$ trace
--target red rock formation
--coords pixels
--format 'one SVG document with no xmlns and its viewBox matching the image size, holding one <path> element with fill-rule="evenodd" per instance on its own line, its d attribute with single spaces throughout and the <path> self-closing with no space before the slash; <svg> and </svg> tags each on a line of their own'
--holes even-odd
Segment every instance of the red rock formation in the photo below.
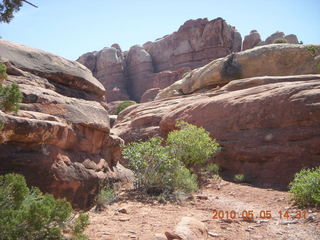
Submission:
<svg viewBox="0 0 320 240">
<path fill-rule="evenodd" d="M 221 18 L 210 21 L 205 18 L 204 19 L 190 20 L 186 22 L 180 27 L 178 31 L 157 40 L 144 45 L 146 50 L 152 57 L 156 72 L 160 72 L 166 70 L 172 70 L 184 67 L 189 67 L 193 69 L 201 66 L 217 58 L 225 56 L 232 52 L 241 51 L 241 37 L 233 27 L 229 25 Z"/>
<path fill-rule="evenodd" d="M 142 95 L 140 103 L 141 101 L 141 103 L 145 102 L 149 102 L 154 100 L 157 95 L 160 91 L 160 88 L 153 88 L 149 89 Z"/>
<path fill-rule="evenodd" d="M 243 43 L 242 50 L 246 50 L 252 48 L 256 46 L 261 42 L 261 38 L 259 33 L 255 30 L 252 30 L 249 35 L 245 36 Z"/>
<path fill-rule="evenodd" d="M 194 94 L 139 104 L 120 115 L 112 132 L 120 136 L 127 142 L 148 138 L 157 135 L 165 136 L 169 131 L 173 130 L 176 122 L 180 120 L 184 120 L 193 124 L 204 127 L 222 145 L 222 150 L 215 160 L 224 169 L 239 173 L 248 174 L 254 182 L 266 186 L 276 186 L 285 188 L 295 173 L 303 167 L 314 167 L 320 165 L 320 107 L 320 75 L 303 75 L 299 76 L 271 77 L 257 77 L 232 81 L 221 89 L 199 94 Z"/>
<path fill-rule="evenodd" d="M 93 72 L 94 76 L 102 82 L 107 90 L 107 101 L 125 100 L 128 99 L 128 93 L 133 100 L 139 101 L 144 92 L 151 88 L 164 88 L 176 81 L 180 79 L 185 69 L 193 69 L 204 65 L 214 59 L 225 56 L 232 52 L 240 51 L 242 42 L 241 35 L 237 32 L 235 28 L 229 25 L 221 17 L 211 21 L 204 19 L 190 20 L 186 22 L 180 27 L 178 31 L 164 37 L 153 42 L 147 42 L 142 47 L 137 45 L 132 47 L 128 52 L 122 53 L 118 44 L 110 48 L 106 48 L 98 52 L 87 53 L 81 56 L 78 61 L 85 65 Z"/>
<path fill-rule="evenodd" d="M 191 68 L 187 67 L 185 67 L 175 70 L 168 70 L 153 74 L 153 88 L 158 88 L 162 89 L 168 87 L 179 79 L 183 78 L 183 77 L 187 72 L 191 71 Z"/>
<path fill-rule="evenodd" d="M 262 41 L 260 37 L 260 34 L 256 31 L 258 30 L 252 30 L 249 35 L 245 36 L 242 48 L 242 50 L 245 50 L 250 49 L 256 46 L 260 46 L 264 45 L 271 44 L 277 39 L 279 38 L 283 38 L 287 40 L 289 44 L 298 44 L 299 42 L 297 36 L 293 34 L 286 35 L 282 32 L 277 31 L 268 37 L 267 37 L 265 41 Z"/>
<path fill-rule="evenodd" d="M 110 127 L 108 113 L 99 102 L 104 100 L 105 89 L 100 82 L 94 78 L 89 70 L 77 62 L 67 60 L 46 52 L 6 41 L 0 40 L 1 61 L 7 65 L 8 83 L 14 82 L 19 84 L 24 97 L 19 112 L 15 114 L 0 111 L 0 119 L 4 124 L 4 129 L 0 131 L 0 173 L 15 172 L 23 174 L 27 180 L 28 184 L 38 186 L 43 191 L 51 193 L 60 198 L 65 197 L 76 207 L 85 209 L 91 207 L 99 190 L 99 183 L 110 177 L 115 177 L 112 171 L 120 157 L 120 145 L 122 140 L 115 136 L 109 135 Z"/>
<path fill-rule="evenodd" d="M 149 53 L 142 47 L 138 45 L 134 45 L 136 46 L 131 47 L 127 55 L 126 62 L 127 60 L 127 67 L 128 77 L 130 92 L 132 96 L 135 100 L 139 101 L 143 93 L 148 89 L 152 88 L 153 85 L 152 78 L 154 72 L 153 61 Z"/>
<path fill-rule="evenodd" d="M 77 61 L 81 63 L 90 69 L 95 77 L 103 84 L 106 89 L 106 98 L 107 102 L 121 99 L 124 100 L 130 99 L 127 92 L 126 68 L 124 57 L 118 44 L 114 44 L 113 47 L 107 47 L 98 52 L 87 53 L 81 56 Z"/>
</svg>

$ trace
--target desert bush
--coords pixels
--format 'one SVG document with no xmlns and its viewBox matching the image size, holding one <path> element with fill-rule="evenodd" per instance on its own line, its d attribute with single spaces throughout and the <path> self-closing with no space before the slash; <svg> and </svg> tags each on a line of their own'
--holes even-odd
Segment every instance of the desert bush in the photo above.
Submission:
<svg viewBox="0 0 320 240">
<path fill-rule="evenodd" d="M 185 192 L 189 193 L 194 192 L 198 189 L 197 178 L 195 174 L 191 174 L 189 170 L 185 166 L 181 165 L 175 169 L 174 181 L 173 186 L 175 190 L 182 190 Z"/>
<path fill-rule="evenodd" d="M 103 186 L 100 192 L 97 197 L 97 206 L 103 206 L 105 204 L 109 203 L 113 200 L 114 200 L 116 195 L 115 191 L 111 185 L 107 184 Z"/>
<path fill-rule="evenodd" d="M 313 56 L 315 56 L 317 51 L 317 47 L 313 45 L 308 45 L 306 48 L 309 53 Z"/>
<path fill-rule="evenodd" d="M 219 174 L 220 168 L 221 167 L 217 164 L 213 163 L 209 164 L 205 167 L 205 170 L 213 174 Z"/>
<path fill-rule="evenodd" d="M 234 181 L 238 183 L 244 183 L 249 182 L 249 177 L 245 174 L 238 174 L 234 175 Z"/>
<path fill-rule="evenodd" d="M 0 107 L 2 110 L 9 111 L 13 111 L 17 112 L 19 109 L 19 103 L 21 103 L 22 99 L 22 94 L 20 90 L 19 85 L 15 83 L 10 84 L 12 85 L 4 86 L 0 86 Z"/>
<path fill-rule="evenodd" d="M 4 64 L 0 64 L 0 84 L 1 84 L 7 79 L 6 66 Z"/>
<path fill-rule="evenodd" d="M 64 239 L 62 232 L 63 228 L 67 226 L 65 223 L 68 219 L 72 211 L 70 203 L 63 199 L 56 199 L 50 194 L 44 194 L 37 188 L 33 188 L 29 189 L 23 176 L 18 174 L 8 174 L 0 176 L 0 225 L 1 239 L 4 240 L 18 239 L 35 240 L 40 240 Z M 88 216 L 80 213 L 80 216 L 72 227 L 72 239 L 77 240 L 86 239 L 86 237 L 83 233 L 84 228 L 88 223 Z"/>
<path fill-rule="evenodd" d="M 312 205 L 316 205 L 320 206 L 320 167 L 318 167 L 314 169 L 303 169 L 299 172 L 295 174 L 295 176 L 293 180 L 289 185 L 289 192 L 293 193 L 293 198 L 297 204 L 301 206 Z"/>
<path fill-rule="evenodd" d="M 278 38 L 274 40 L 273 43 L 275 44 L 288 43 L 287 39 L 283 38 Z"/>
<path fill-rule="evenodd" d="M 128 107 L 137 103 L 133 101 L 124 101 L 119 104 L 118 105 L 116 108 L 115 113 L 117 115 L 122 111 Z"/>
<path fill-rule="evenodd" d="M 174 130 L 168 134 L 167 143 L 170 149 L 171 154 L 183 163 L 184 163 L 186 167 L 191 168 L 198 164 L 202 164 L 208 161 L 209 157 L 216 153 L 220 148 L 219 144 L 213 139 L 210 137 L 209 133 L 204 128 L 193 125 L 183 121 L 181 121 L 176 124 L 176 126 L 180 130 Z"/>
<path fill-rule="evenodd" d="M 179 189 L 183 190 L 187 192 L 197 190 L 197 184 L 194 176 L 190 174 L 189 170 L 184 167 L 170 152 L 168 146 L 161 146 L 163 139 L 159 137 L 155 137 L 143 142 L 133 142 L 124 147 L 122 154 L 124 158 L 129 160 L 129 166 L 134 171 L 136 180 L 136 187 L 147 189 L 145 190 L 153 189 L 157 192 L 171 191 Z"/>
<path fill-rule="evenodd" d="M 84 232 L 87 227 L 89 223 L 89 215 L 82 212 L 80 212 L 78 217 L 76 219 L 74 223 L 71 227 L 72 233 L 73 236 L 72 236 L 71 240 L 88 240 L 87 234 L 86 236 L 84 233 Z"/>
</svg>

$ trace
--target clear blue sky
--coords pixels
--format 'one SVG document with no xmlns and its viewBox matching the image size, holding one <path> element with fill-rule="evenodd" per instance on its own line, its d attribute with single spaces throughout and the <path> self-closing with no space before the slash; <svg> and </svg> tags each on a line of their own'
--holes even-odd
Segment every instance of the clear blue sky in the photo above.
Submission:
<svg viewBox="0 0 320 240">
<path fill-rule="evenodd" d="M 69 59 L 76 59 L 85 52 L 101 49 L 114 43 L 119 43 L 123 50 L 128 50 L 132 45 L 145 43 L 146 41 L 153 40 L 175 31 L 187 20 L 206 17 L 210 20 L 221 16 L 230 24 L 236 27 L 243 37 L 248 34 L 250 30 L 255 29 L 260 33 L 263 39 L 278 30 L 287 34 L 294 33 L 305 43 L 320 43 L 320 0 L 163 0 L 159 1 L 148 0 L 28 0 L 40 7 L 34 8 L 26 4 L 21 9 L 10 24 L 0 24 L 0 35 L 3 39 L 23 44 L 48 51 L 65 57 Z"/>
</svg>

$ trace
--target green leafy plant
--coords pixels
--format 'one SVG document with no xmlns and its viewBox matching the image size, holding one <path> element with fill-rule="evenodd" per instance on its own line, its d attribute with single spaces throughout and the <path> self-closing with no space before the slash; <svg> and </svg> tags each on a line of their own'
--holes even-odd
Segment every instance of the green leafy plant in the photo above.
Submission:
<svg viewBox="0 0 320 240">
<path fill-rule="evenodd" d="M 180 129 L 173 131 L 168 134 L 167 143 L 170 149 L 171 154 L 179 160 L 184 163 L 186 167 L 191 168 L 198 164 L 202 164 L 208 161 L 209 157 L 219 151 L 220 147 L 216 141 L 210 137 L 209 133 L 204 128 L 193 125 L 183 121 L 179 121 L 175 126 Z"/>
<path fill-rule="evenodd" d="M 274 40 L 273 43 L 275 44 L 288 43 L 287 39 L 283 38 L 278 38 Z"/>
<path fill-rule="evenodd" d="M 168 146 L 161 146 L 163 139 L 159 137 L 155 137 L 143 142 L 133 142 L 124 147 L 122 154 L 124 158 L 129 160 L 129 166 L 134 171 L 136 180 L 136 188 L 143 188 L 150 192 L 160 193 L 166 191 L 171 191 L 179 189 L 189 192 L 197 189 L 197 184 L 193 175 L 170 153 Z"/>
<path fill-rule="evenodd" d="M 189 170 L 184 166 L 180 165 L 182 166 L 178 166 L 175 171 L 174 182 L 173 187 L 178 190 L 182 190 L 185 192 L 189 193 L 194 192 L 197 190 L 198 190 L 197 178 L 195 174 L 191 174 Z"/>
<path fill-rule="evenodd" d="M 315 56 L 317 51 L 318 50 L 316 46 L 312 45 L 307 45 L 309 46 L 306 46 L 307 51 L 313 56 Z"/>
<path fill-rule="evenodd" d="M 80 212 L 78 217 L 75 221 L 73 225 L 71 226 L 72 232 L 72 240 L 88 240 L 88 236 L 83 233 L 87 227 L 89 223 L 89 215 L 82 212 Z"/>
<path fill-rule="evenodd" d="M 213 163 L 209 164 L 205 167 L 205 170 L 213 174 L 219 174 L 220 168 L 221 167 L 217 164 Z"/>
<path fill-rule="evenodd" d="M 249 177 L 247 175 L 243 174 L 237 174 L 235 175 L 234 176 L 234 181 L 238 183 L 244 183 L 249 182 Z"/>
<path fill-rule="evenodd" d="M 318 167 L 314 169 L 303 169 L 299 172 L 295 174 L 295 176 L 293 180 L 289 185 L 289 192 L 293 193 L 293 198 L 298 205 L 303 206 L 312 205 L 316 205 L 320 206 L 320 167 Z"/>
<path fill-rule="evenodd" d="M 21 103 L 22 99 L 22 94 L 20 90 L 19 85 L 15 83 L 10 84 L 12 85 L 4 86 L 0 86 L 0 106 L 2 110 L 9 111 L 13 111 L 17 112 L 19 109 L 19 103 Z"/>
<path fill-rule="evenodd" d="M 1 84 L 7 79 L 6 66 L 4 64 L 0 64 L 0 84 Z"/>
<path fill-rule="evenodd" d="M 119 104 L 118 105 L 116 108 L 115 113 L 117 115 L 122 111 L 128 107 L 137 103 L 133 101 L 124 101 Z"/>
<path fill-rule="evenodd" d="M 112 186 L 108 185 L 110 184 L 105 184 L 107 185 L 103 186 L 100 192 L 97 197 L 97 206 L 103 206 L 105 204 L 109 203 L 113 200 L 114 200 L 116 195 L 115 191 Z"/>
<path fill-rule="evenodd" d="M 38 240 L 43 239 L 47 240 L 56 239 L 64 239 L 62 232 L 63 228 L 66 227 L 66 223 L 72 211 L 70 203 L 63 199 L 56 199 L 50 194 L 44 194 L 37 188 L 33 188 L 29 189 L 23 176 L 18 174 L 8 174 L 0 176 L 0 224 L 1 240 L 8 240 L 15 239 Z M 74 240 L 81 240 L 76 236 L 85 237 L 82 233 L 89 218 L 82 215 L 76 221 L 74 229 L 78 232 L 73 231 L 72 236 Z M 78 227 L 77 224 L 80 220 L 80 224 Z"/>
</svg>

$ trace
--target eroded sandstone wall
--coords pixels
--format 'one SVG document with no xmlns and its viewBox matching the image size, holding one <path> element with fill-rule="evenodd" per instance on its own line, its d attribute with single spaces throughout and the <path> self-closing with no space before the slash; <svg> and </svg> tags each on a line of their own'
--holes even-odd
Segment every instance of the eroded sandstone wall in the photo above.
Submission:
<svg viewBox="0 0 320 240">
<path fill-rule="evenodd" d="M 110 134 L 110 126 L 108 113 L 100 103 L 104 102 L 105 90 L 103 86 L 86 67 L 75 61 L 70 61 L 50 53 L 11 42 L 0 40 L 0 62 L 7 66 L 8 79 L 4 84 L 9 84 L 14 82 L 18 84 L 23 94 L 23 102 L 18 113 L 0 111 L 0 120 L 4 123 L 4 127 L 0 132 L 0 174 L 11 172 L 21 173 L 26 177 L 28 184 L 39 187 L 42 191 L 49 192 L 60 198 L 66 197 L 76 208 L 86 209 L 92 206 L 101 182 L 115 177 L 114 169 L 118 168 L 117 162 L 119 158 L 121 139 Z"/>
<path fill-rule="evenodd" d="M 242 41 L 241 36 L 233 26 L 228 25 L 224 19 L 218 18 L 211 21 L 205 18 L 204 19 L 190 20 L 186 22 L 180 27 L 178 31 L 152 42 L 147 42 L 142 46 L 136 45 L 130 48 L 128 52 L 122 52 L 120 48 L 117 44 L 110 48 L 104 48 L 102 51 L 87 53 L 81 56 L 77 61 L 85 65 L 93 72 L 94 76 L 102 82 L 107 91 L 107 101 L 125 100 L 129 98 L 139 101 L 144 92 L 152 88 L 164 88 L 181 78 L 183 74 L 193 69 L 204 65 L 216 58 L 223 57 L 233 52 L 237 52 L 241 50 Z"/>
</svg>

